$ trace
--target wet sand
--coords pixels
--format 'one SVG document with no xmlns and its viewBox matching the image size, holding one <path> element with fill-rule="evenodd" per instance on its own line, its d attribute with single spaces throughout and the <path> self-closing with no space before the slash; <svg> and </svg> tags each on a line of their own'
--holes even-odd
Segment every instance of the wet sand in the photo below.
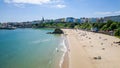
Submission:
<svg viewBox="0 0 120 68">
<path fill-rule="evenodd" d="M 65 40 L 65 44 L 67 48 L 67 51 L 64 57 L 64 62 L 63 60 L 62 68 L 69 68 L 69 53 L 68 55 L 69 45 L 67 40 L 67 36 L 65 34 L 63 35 Z"/>
<path fill-rule="evenodd" d="M 62 66 L 62 68 L 69 68 L 69 62 L 68 53 L 66 53 L 64 59 Z"/>
</svg>

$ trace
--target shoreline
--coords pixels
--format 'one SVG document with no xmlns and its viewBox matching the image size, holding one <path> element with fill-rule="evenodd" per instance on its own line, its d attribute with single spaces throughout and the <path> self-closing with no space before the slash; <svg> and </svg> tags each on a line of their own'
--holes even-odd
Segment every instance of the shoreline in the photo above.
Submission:
<svg viewBox="0 0 120 68">
<path fill-rule="evenodd" d="M 65 34 L 63 34 L 65 46 L 67 50 L 65 53 L 64 58 L 62 59 L 64 59 L 62 64 L 61 67 L 62 68 L 69 68 L 69 55 L 68 51 L 69 47 L 67 37 Z"/>
<path fill-rule="evenodd" d="M 62 68 L 69 68 L 69 63 L 68 52 L 67 52 L 64 57 L 64 62 L 63 60 Z"/>
</svg>

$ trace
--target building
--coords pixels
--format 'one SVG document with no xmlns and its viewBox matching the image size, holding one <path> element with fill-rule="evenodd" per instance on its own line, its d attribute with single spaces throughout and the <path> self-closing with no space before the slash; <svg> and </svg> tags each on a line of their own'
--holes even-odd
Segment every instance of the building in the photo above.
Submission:
<svg viewBox="0 0 120 68">
<path fill-rule="evenodd" d="M 90 23 L 96 23 L 97 22 L 97 18 L 89 18 L 88 21 Z"/>
<path fill-rule="evenodd" d="M 47 19 L 43 21 L 45 22 L 43 23 L 49 23 L 54 21 L 52 20 Z"/>
<path fill-rule="evenodd" d="M 116 21 L 114 22 L 120 22 L 120 15 L 116 16 L 112 16 L 104 17 L 104 19 L 107 23 L 108 20 Z"/>
<path fill-rule="evenodd" d="M 82 17 L 84 18 L 79 18 L 81 19 L 81 23 L 84 23 L 88 22 L 88 18 Z"/>
<path fill-rule="evenodd" d="M 41 23 L 44 23 L 44 17 L 42 17 Z"/>
<path fill-rule="evenodd" d="M 71 17 L 67 17 L 65 22 L 67 22 L 71 23 L 75 22 L 75 18 Z"/>
<path fill-rule="evenodd" d="M 104 23 L 105 22 L 104 18 L 99 18 L 98 23 Z"/>
<path fill-rule="evenodd" d="M 61 18 L 61 22 L 65 22 L 65 18 Z"/>
<path fill-rule="evenodd" d="M 42 22 L 39 20 L 34 21 L 30 22 L 33 24 L 38 24 Z"/>
<path fill-rule="evenodd" d="M 76 24 L 77 23 L 81 23 L 81 19 L 75 19 Z"/>
<path fill-rule="evenodd" d="M 65 22 L 65 18 L 58 18 L 60 19 L 56 19 L 55 22 Z"/>
</svg>

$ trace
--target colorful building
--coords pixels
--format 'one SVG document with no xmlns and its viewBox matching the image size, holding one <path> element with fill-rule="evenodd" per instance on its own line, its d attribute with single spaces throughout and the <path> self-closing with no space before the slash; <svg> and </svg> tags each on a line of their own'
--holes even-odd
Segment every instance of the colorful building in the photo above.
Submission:
<svg viewBox="0 0 120 68">
<path fill-rule="evenodd" d="M 66 22 L 72 23 L 75 22 L 75 18 L 71 17 L 67 17 L 66 20 Z"/>
</svg>

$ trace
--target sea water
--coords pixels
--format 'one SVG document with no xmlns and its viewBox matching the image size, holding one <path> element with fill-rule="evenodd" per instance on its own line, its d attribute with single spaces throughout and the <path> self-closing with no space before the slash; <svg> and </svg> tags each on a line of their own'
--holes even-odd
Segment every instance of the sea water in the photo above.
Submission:
<svg viewBox="0 0 120 68">
<path fill-rule="evenodd" d="M 66 49 L 65 47 L 64 40 L 61 36 L 62 35 L 46 34 L 47 32 L 51 32 L 54 30 L 52 29 L 17 29 L 15 30 L 0 30 L 0 68 L 59 68 L 61 67 Z"/>
</svg>

